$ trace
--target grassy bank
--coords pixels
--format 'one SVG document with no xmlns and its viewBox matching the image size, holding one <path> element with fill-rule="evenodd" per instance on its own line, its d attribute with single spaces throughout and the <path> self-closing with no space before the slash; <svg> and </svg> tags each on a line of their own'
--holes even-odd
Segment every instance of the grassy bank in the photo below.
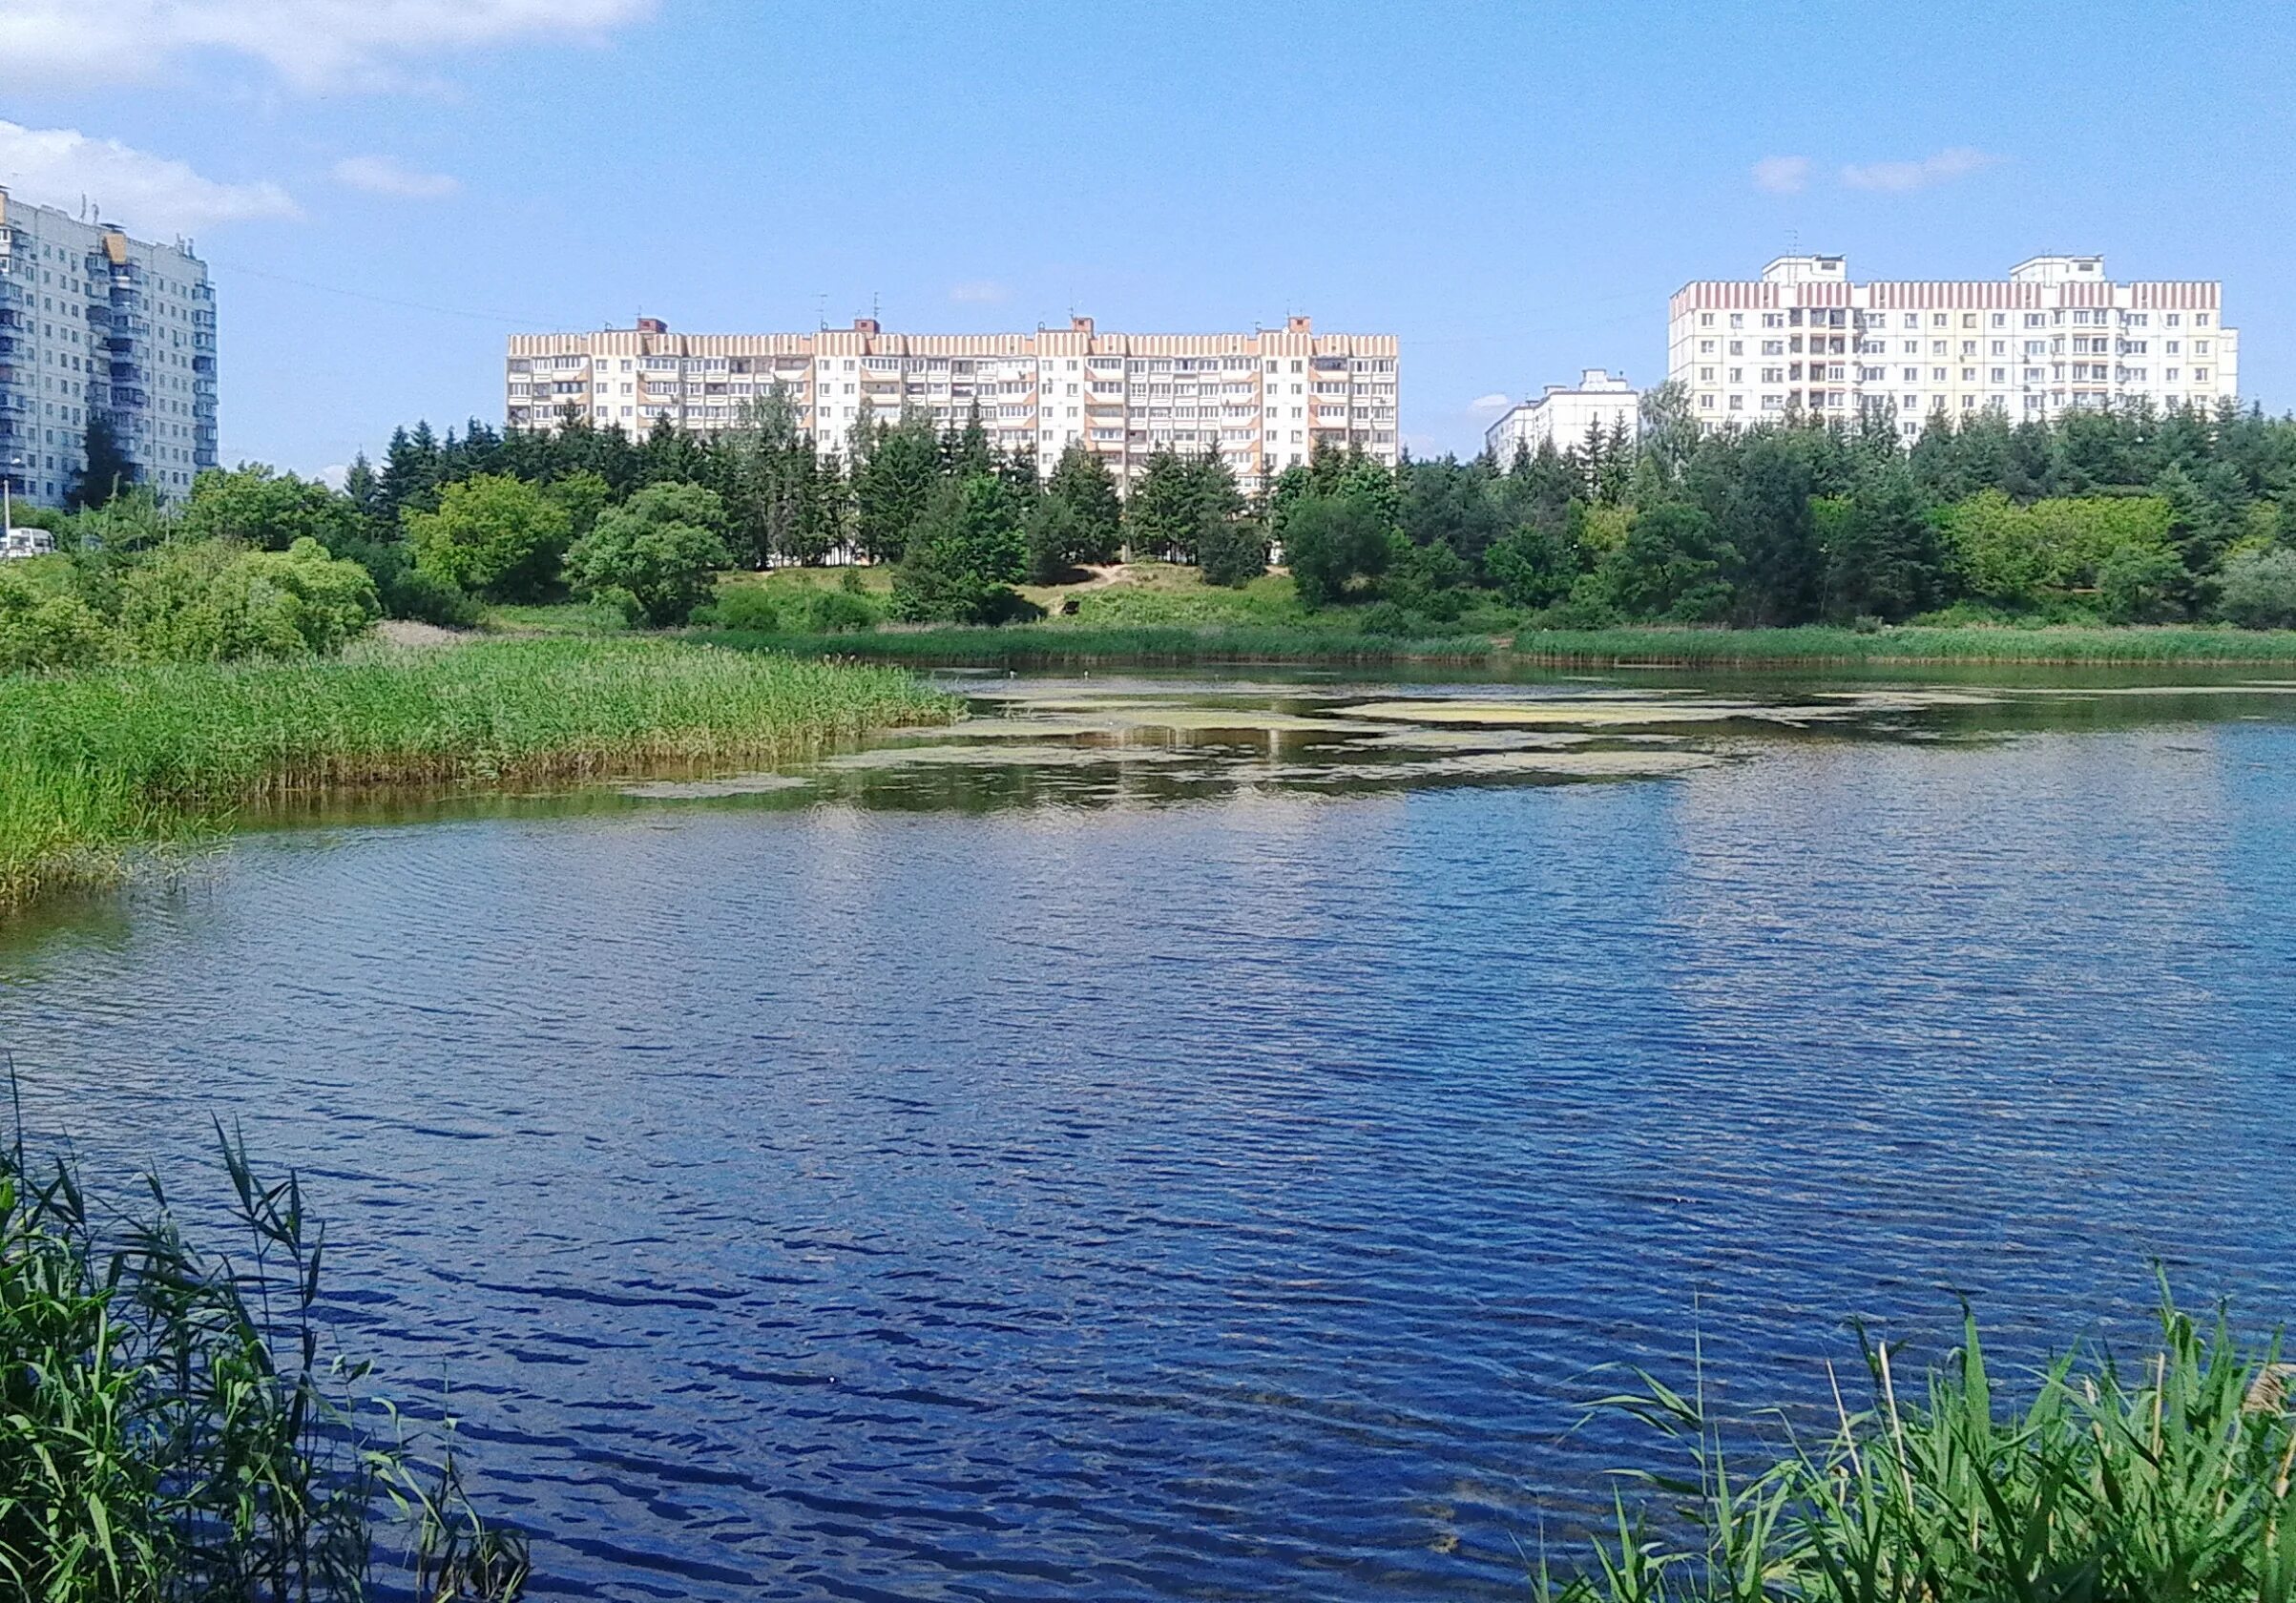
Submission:
<svg viewBox="0 0 2296 1603">
<path fill-rule="evenodd" d="M 136 850 L 212 828 L 240 803 L 336 786 L 543 779 L 616 772 L 657 763 L 773 760 L 872 726 L 944 720 L 953 709 L 897 670 L 831 666 L 662 639 L 560 639 L 486 641 L 449 650 L 285 664 L 116 668 L 44 677 L 0 677 L 0 909 L 62 886 L 112 879 Z"/>
<path fill-rule="evenodd" d="M 1062 623 L 989 628 L 956 626 L 831 635 L 764 635 L 725 632 L 704 633 L 699 638 L 743 649 L 779 651 L 801 656 L 830 656 L 925 665 L 1046 667 L 1103 661 L 1173 664 L 1290 661 L 1372 664 L 1414 660 L 1475 663 L 1494 658 L 1498 649 L 1490 636 L 1461 635 L 1408 639 L 1331 628 L 1157 625 L 1099 626 Z"/>
<path fill-rule="evenodd" d="M 2296 663 L 2296 633 L 2201 628 L 2112 628 L 1900 627 L 1868 632 L 1827 627 L 1755 630 L 1641 627 L 1409 637 L 1354 631 L 1341 626 L 1103 626 L 1060 622 L 993 629 L 954 627 L 837 635 L 705 635 L 725 645 L 893 662 L 1021 668 L 1100 662 L 1166 663 L 1430 663 L 1745 667 L 1843 664 L 2146 665 Z"/>
</svg>

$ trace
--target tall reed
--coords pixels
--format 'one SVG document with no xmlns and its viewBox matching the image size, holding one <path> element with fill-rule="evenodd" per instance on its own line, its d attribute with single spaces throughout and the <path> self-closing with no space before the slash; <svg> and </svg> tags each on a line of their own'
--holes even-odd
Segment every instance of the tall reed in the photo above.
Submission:
<svg viewBox="0 0 2296 1603">
<path fill-rule="evenodd" d="M 365 1369 L 332 1353 L 318 1317 L 324 1244 L 294 1177 L 266 1182 L 218 1127 L 241 1253 L 213 1254 L 195 1247 L 177 1226 L 157 1178 L 145 1212 L 98 1221 L 69 1161 L 36 1174 L 20 1142 L 0 1151 L 0 1596 L 59 1603 L 358 1603 L 377 1576 L 377 1530 L 388 1532 L 384 1557 L 425 1603 L 516 1598 L 529 1572 L 524 1539 L 481 1518 L 465 1494 L 449 1434 L 428 1459 L 392 1413 L 363 1394 Z"/>
<path fill-rule="evenodd" d="M 2133 1365 L 2098 1351 L 2069 1351 L 2021 1385 L 2002 1388 L 1990 1370 L 1973 1319 L 1952 1359 L 1922 1378 L 1894 1374 L 1887 1346 L 1866 1342 L 1866 1405 L 1853 1412 L 1836 1391 L 1834 1424 L 1816 1440 L 1796 1441 L 1750 1474 L 1733 1468 L 1701 1401 L 1645 1379 L 1645 1390 L 1605 1401 L 1655 1426 L 1684 1451 L 1681 1472 L 1639 1475 L 1657 1507 L 1618 1502 L 1617 1527 L 1582 1574 L 1562 1582 L 1542 1572 L 1534 1590 L 1552 1603 L 2286 1603 L 2296 1594 L 2296 1505 L 2289 1493 L 2296 1443 L 2279 1339 L 2244 1344 L 2220 1318 L 2205 1330 L 2162 1295 L 2159 1345 Z"/>
<path fill-rule="evenodd" d="M 0 677 L 0 910 L 55 887 L 115 876 L 134 850 L 211 828 L 242 803 L 337 786 L 574 778 L 667 763 L 772 760 L 879 725 L 946 720 L 955 705 L 893 669 L 843 667 L 646 638 L 503 640 L 364 660 L 113 668 L 49 677 Z"/>
</svg>

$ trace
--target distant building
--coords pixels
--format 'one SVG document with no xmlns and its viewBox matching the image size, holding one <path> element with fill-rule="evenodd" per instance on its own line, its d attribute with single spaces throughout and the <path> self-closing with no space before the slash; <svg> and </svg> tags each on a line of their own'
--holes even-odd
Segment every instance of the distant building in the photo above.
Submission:
<svg viewBox="0 0 2296 1603">
<path fill-rule="evenodd" d="M 1511 463 L 1519 449 L 1534 454 L 1550 441 L 1559 452 L 1583 444 L 1591 427 L 1598 428 L 1606 438 L 1622 427 L 1630 440 L 1639 437 L 1640 395 L 1622 375 L 1614 376 L 1601 368 L 1584 369 L 1576 385 L 1550 385 L 1538 397 L 1517 403 L 1486 430 L 1486 446 L 1502 467 Z"/>
<path fill-rule="evenodd" d="M 1759 281 L 1697 281 L 1682 287 L 1669 302 L 1669 376 L 1687 391 L 1693 414 L 1707 427 L 1751 424 L 1786 415 L 1852 416 L 1862 409 L 1890 410 L 1904 434 L 1915 435 L 1931 415 L 1967 416 L 1988 408 L 2015 421 L 2135 402 L 2208 407 L 2237 396 L 2237 332 L 2222 323 L 2221 284 L 2214 281 L 2111 281 L 2099 256 L 2039 256 L 2015 265 L 2006 280 L 1852 282 L 1842 256 L 1787 256 L 1769 262 Z"/>
<path fill-rule="evenodd" d="M 106 416 L 138 480 L 168 499 L 182 497 L 198 469 L 218 466 L 215 300 L 206 266 L 183 240 L 168 246 L 136 239 L 114 224 L 84 222 L 63 212 L 15 200 L 0 188 L 0 467 L 14 494 L 42 505 L 59 505 L 84 464 L 84 439 L 91 417 Z"/>
<path fill-rule="evenodd" d="M 992 442 L 1007 451 L 1031 450 L 1045 472 L 1073 441 L 1101 455 L 1125 483 L 1159 447 L 1194 453 L 1217 447 L 1247 486 L 1307 457 L 1316 446 L 1355 447 L 1388 464 L 1397 460 L 1397 339 L 1391 335 L 1317 334 L 1306 317 L 1291 317 L 1281 329 L 1227 334 L 1176 335 L 1100 333 L 1088 317 L 1033 333 L 950 335 L 887 334 L 872 318 L 816 333 L 679 335 L 653 318 L 624 331 L 510 336 L 506 361 L 506 421 L 512 427 L 552 428 L 569 408 L 592 424 L 644 435 L 660 421 L 708 433 L 738 426 L 747 409 L 780 385 L 804 427 L 824 448 L 840 448 L 865 403 L 881 423 L 921 410 L 940 428 L 962 427 L 975 404 Z"/>
</svg>

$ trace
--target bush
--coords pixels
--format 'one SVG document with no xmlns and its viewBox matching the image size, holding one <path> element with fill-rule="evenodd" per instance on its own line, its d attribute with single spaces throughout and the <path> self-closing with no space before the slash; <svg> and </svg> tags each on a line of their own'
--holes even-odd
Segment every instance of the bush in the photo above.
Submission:
<svg viewBox="0 0 2296 1603">
<path fill-rule="evenodd" d="M 515 602 L 542 599 L 559 584 L 561 560 L 573 536 L 573 518 L 566 507 L 528 483 L 507 475 L 479 474 L 446 486 L 435 513 L 407 509 L 403 518 L 417 568 L 442 581 L 490 600 Z"/>
<path fill-rule="evenodd" d="M 478 601 L 458 586 L 415 566 L 410 549 L 404 540 L 376 540 L 365 534 L 353 534 L 328 543 L 335 556 L 359 563 L 372 577 L 386 617 L 420 621 L 443 628 L 475 628 L 482 613 Z"/>
<path fill-rule="evenodd" d="M 332 653 L 369 625 L 382 612 L 372 578 L 360 564 L 332 557 L 317 542 L 304 537 L 286 552 L 247 552 L 222 541 L 174 546 L 150 562 L 128 572 L 122 583 L 117 625 L 121 654 L 141 661 L 224 661 Z"/>
<path fill-rule="evenodd" d="M 1208 584 L 1238 590 L 1266 572 L 1270 546 L 1263 529 L 1256 520 L 1240 517 L 1225 517 L 1207 520 L 1197 535 L 1197 558 L 1204 581 Z"/>
<path fill-rule="evenodd" d="M 862 633 L 874 629 L 884 618 L 884 610 L 859 590 L 841 588 L 837 590 L 818 590 L 808 598 L 805 613 L 805 625 L 816 634 Z"/>
<path fill-rule="evenodd" d="M 2220 612 L 2226 620 L 2245 629 L 2296 629 L 2296 551 L 2283 550 L 2244 552 L 2226 562 L 2221 573 Z"/>
<path fill-rule="evenodd" d="M 110 634 L 104 621 L 73 589 L 69 567 L 46 584 L 39 581 L 48 575 L 19 572 L 26 569 L 43 570 L 62 559 L 51 557 L 0 565 L 0 673 L 86 667 L 101 660 L 110 649 Z"/>
<path fill-rule="evenodd" d="M 696 624 L 735 631 L 767 634 L 779 633 L 783 626 L 782 613 L 774 598 L 761 587 L 754 585 L 721 587 L 712 602 L 696 609 L 691 619 Z"/>
<path fill-rule="evenodd" d="M 629 617 L 661 628 L 683 624 L 711 594 L 716 574 L 734 560 L 721 536 L 724 520 L 721 499 L 712 491 L 688 482 L 655 485 L 599 514 L 593 529 L 566 552 L 565 570 L 578 593 L 618 605 Z"/>
</svg>

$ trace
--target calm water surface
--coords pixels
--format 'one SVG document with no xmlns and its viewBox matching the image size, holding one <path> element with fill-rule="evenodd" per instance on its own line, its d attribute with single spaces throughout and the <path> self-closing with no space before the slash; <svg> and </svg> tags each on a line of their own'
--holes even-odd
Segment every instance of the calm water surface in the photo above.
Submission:
<svg viewBox="0 0 2296 1603">
<path fill-rule="evenodd" d="M 982 721 L 750 782 L 359 807 L 251 833 L 191 880 L 49 912 L 0 934 L 0 1040 L 15 1050 L 34 1127 L 73 1133 L 99 1168 L 157 1160 L 185 1189 L 211 1114 L 239 1120 L 264 1159 L 302 1167 L 332 1228 L 343 1336 L 417 1397 L 449 1375 L 489 1500 L 538 1532 L 543 1595 L 642 1598 L 1446 1598 L 1516 1595 L 1527 1552 L 1606 1495 L 1601 1471 L 1655 1450 L 1608 1422 L 1574 1429 L 1619 1360 L 1684 1375 L 1694 1331 L 1731 1406 L 1816 1401 L 1861 1316 L 1936 1354 L 1967 1295 L 2012 1349 L 2084 1330 L 2137 1334 L 2157 1258 L 2181 1290 L 2278 1321 L 2296 1283 L 2296 686 L 2019 680 L 1673 683 L 1643 676 L 1491 686 L 1128 678 L 976 681 Z"/>
</svg>

